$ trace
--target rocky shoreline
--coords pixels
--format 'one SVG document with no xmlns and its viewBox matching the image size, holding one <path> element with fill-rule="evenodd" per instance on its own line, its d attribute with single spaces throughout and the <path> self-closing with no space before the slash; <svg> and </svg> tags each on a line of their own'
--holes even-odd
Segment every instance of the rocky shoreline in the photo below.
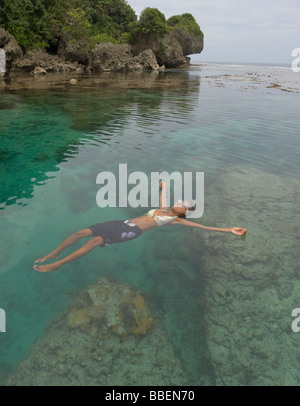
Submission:
<svg viewBox="0 0 300 406">
<path fill-rule="evenodd" d="M 300 93 L 300 75 L 293 72 L 291 68 L 282 66 L 275 67 L 266 65 L 236 65 L 221 63 L 196 63 L 191 65 L 191 69 L 199 70 L 199 65 L 201 68 L 201 85 L 223 88 L 234 88 L 243 91 L 249 91 L 262 90 L 269 93 L 273 92 Z"/>
<path fill-rule="evenodd" d="M 90 52 L 78 42 L 61 42 L 56 55 L 50 54 L 43 50 L 30 50 L 24 54 L 14 37 L 4 29 L 0 28 L 0 47 L 5 51 L 6 57 L 6 76 L 12 73 L 29 73 L 35 76 L 44 75 L 48 73 L 65 73 L 74 72 L 78 73 L 87 72 L 129 72 L 158 71 L 167 68 L 176 68 L 189 65 L 190 58 L 186 55 L 201 53 L 203 46 L 203 38 L 190 34 L 186 34 L 181 29 L 176 29 L 170 34 L 158 39 L 153 39 L 152 43 L 140 41 L 137 45 L 105 43 L 97 44 Z"/>
</svg>

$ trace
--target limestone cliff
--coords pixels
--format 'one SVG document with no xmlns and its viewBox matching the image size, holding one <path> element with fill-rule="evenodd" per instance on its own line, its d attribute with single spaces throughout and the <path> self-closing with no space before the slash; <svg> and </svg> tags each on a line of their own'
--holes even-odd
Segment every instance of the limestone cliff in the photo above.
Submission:
<svg viewBox="0 0 300 406">
<path fill-rule="evenodd" d="M 34 72 L 36 68 L 43 68 L 43 72 L 88 71 L 96 72 L 103 71 L 143 71 L 156 70 L 163 66 L 166 68 L 176 68 L 188 64 L 190 59 L 185 56 L 192 54 L 199 53 L 203 50 L 203 37 L 186 33 L 177 28 L 172 31 L 172 33 L 158 39 L 146 37 L 141 39 L 136 45 L 104 43 L 97 44 L 90 52 L 79 42 L 77 43 L 67 41 L 61 42 L 57 55 L 51 55 L 44 51 L 39 50 L 26 52 L 24 56 L 14 37 L 3 29 L 0 29 L 0 47 L 6 51 L 7 61 L 7 72 L 11 71 L 24 72 Z"/>
<path fill-rule="evenodd" d="M 2 28 L 0 28 L 0 48 L 1 48 L 5 51 L 6 55 L 6 69 L 8 70 L 12 66 L 13 62 L 17 60 L 23 56 L 23 53 L 21 49 L 17 43 L 14 37 Z"/>
<path fill-rule="evenodd" d="M 185 32 L 179 28 L 175 28 L 170 35 L 169 33 L 162 38 L 156 39 L 148 36 L 140 37 L 138 43 L 132 47 L 133 54 L 138 54 L 144 49 L 151 49 L 155 55 L 159 65 L 163 65 L 167 68 L 177 68 L 184 65 L 189 64 L 189 60 L 186 56 L 193 54 L 201 53 L 203 49 L 203 36 L 195 35 Z"/>
</svg>

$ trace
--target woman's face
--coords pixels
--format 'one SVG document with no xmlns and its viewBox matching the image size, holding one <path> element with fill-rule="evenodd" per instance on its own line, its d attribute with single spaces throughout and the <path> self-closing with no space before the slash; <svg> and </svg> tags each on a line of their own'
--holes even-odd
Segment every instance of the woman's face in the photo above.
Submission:
<svg viewBox="0 0 300 406">
<path fill-rule="evenodd" d="M 188 213 L 188 208 L 192 207 L 191 203 L 189 201 L 185 200 L 182 201 L 180 200 L 176 202 L 172 208 L 173 212 L 177 213 L 175 214 L 180 214 L 187 215 Z"/>
</svg>

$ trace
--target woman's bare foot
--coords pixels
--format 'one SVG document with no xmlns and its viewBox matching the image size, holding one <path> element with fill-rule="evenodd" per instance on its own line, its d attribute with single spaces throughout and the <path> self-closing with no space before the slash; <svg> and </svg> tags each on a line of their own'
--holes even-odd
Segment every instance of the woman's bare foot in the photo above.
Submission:
<svg viewBox="0 0 300 406">
<path fill-rule="evenodd" d="M 58 258 L 58 254 L 57 256 L 54 252 L 52 252 L 48 254 L 43 257 L 39 258 L 33 262 L 35 262 L 35 263 L 39 262 L 42 263 L 49 259 L 56 259 Z"/>
<path fill-rule="evenodd" d="M 43 265 L 34 265 L 33 268 L 34 269 L 39 272 L 43 272 L 41 273 L 48 272 L 58 270 L 61 266 L 57 261 L 56 263 Z"/>
</svg>

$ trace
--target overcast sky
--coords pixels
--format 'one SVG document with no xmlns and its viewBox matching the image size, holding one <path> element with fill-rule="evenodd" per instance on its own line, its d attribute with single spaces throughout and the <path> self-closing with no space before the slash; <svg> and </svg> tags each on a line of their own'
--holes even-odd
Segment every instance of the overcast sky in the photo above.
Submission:
<svg viewBox="0 0 300 406">
<path fill-rule="evenodd" d="M 190 13 L 194 16 L 205 36 L 204 41 L 204 49 L 201 54 L 192 56 L 192 60 L 207 62 L 228 62 L 283 63 L 291 64 L 293 59 L 291 55 L 293 48 L 300 48 L 300 0 L 127 0 L 128 4 L 133 8 L 137 15 L 146 7 L 158 8 L 167 18 L 177 14 Z"/>
</svg>

